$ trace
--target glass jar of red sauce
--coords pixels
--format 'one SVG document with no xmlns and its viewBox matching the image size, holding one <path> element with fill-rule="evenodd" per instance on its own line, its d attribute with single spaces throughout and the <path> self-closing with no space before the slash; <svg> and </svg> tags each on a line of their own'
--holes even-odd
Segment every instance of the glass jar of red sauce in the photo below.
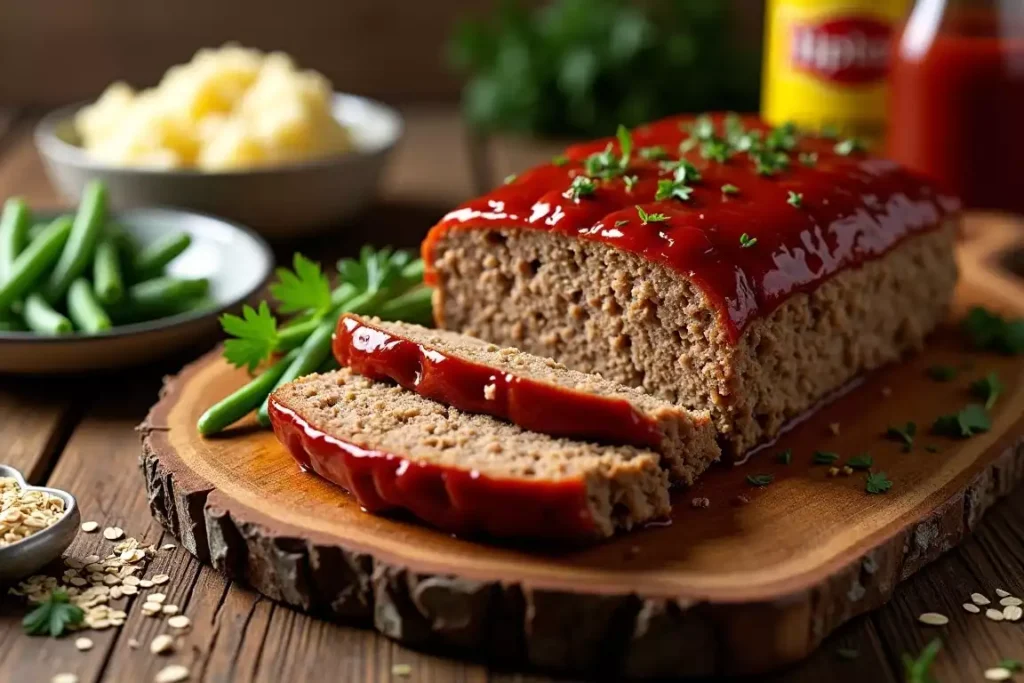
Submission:
<svg viewBox="0 0 1024 683">
<path fill-rule="evenodd" d="M 887 150 L 890 157 L 932 178 L 962 198 L 967 208 L 1003 209 L 1024 214 L 1024 0 L 918 0 L 896 40 L 892 56 L 889 93 Z"/>
</svg>

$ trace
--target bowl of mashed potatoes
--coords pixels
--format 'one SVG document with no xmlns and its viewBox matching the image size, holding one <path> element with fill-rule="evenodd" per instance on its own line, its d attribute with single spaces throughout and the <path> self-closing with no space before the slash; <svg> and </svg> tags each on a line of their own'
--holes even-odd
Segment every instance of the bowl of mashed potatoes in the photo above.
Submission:
<svg viewBox="0 0 1024 683">
<path fill-rule="evenodd" d="M 300 69 L 288 55 L 228 45 L 220 48 L 199 50 L 189 63 L 170 67 L 157 86 L 138 91 L 123 83 L 112 84 L 95 102 L 64 108 L 44 117 L 36 132 L 36 141 L 52 183 L 71 200 L 77 200 L 87 181 L 100 178 L 108 185 L 112 207 L 173 206 L 214 214 L 246 224 L 270 237 L 288 237 L 340 228 L 373 200 L 383 168 L 404 127 L 397 111 L 371 99 L 335 92 L 325 77 L 315 71 Z"/>
</svg>

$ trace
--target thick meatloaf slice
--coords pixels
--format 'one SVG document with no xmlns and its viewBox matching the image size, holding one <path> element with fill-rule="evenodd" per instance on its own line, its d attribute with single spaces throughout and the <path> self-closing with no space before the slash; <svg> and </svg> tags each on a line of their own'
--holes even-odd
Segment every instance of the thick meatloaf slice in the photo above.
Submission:
<svg viewBox="0 0 1024 683">
<path fill-rule="evenodd" d="M 595 375 L 571 370 L 555 361 L 446 330 L 436 330 L 401 322 L 386 322 L 346 314 L 339 322 L 332 347 L 338 362 L 357 373 L 375 379 L 391 379 L 410 390 L 466 412 L 487 414 L 513 423 L 527 430 L 558 436 L 647 447 L 659 452 L 673 480 L 689 484 L 721 454 L 708 413 L 695 413 L 636 388 L 627 387 Z"/>
<path fill-rule="evenodd" d="M 395 385 L 377 382 L 345 370 L 307 376 L 277 389 L 271 396 L 270 414 L 275 434 L 301 464 L 351 492 L 368 512 L 403 509 L 438 528 L 455 533 L 484 533 L 495 536 L 541 538 L 600 538 L 669 514 L 668 477 L 656 453 L 630 446 L 608 446 L 532 433 L 484 415 L 468 414 L 420 396 Z"/>
<path fill-rule="evenodd" d="M 428 278 L 435 287 L 435 318 L 439 326 L 557 360 L 579 371 L 594 372 L 690 408 L 710 411 L 725 455 L 733 457 L 779 434 L 783 426 L 863 373 L 922 346 L 925 337 L 945 317 L 957 279 L 953 249 L 959 204 L 891 162 L 869 158 L 852 146 L 818 138 L 787 139 L 788 131 L 749 122 L 755 141 L 777 139 L 775 152 L 788 160 L 781 168 L 763 170 L 764 156 L 752 161 L 728 122 L 718 118 L 705 127 L 684 119 L 670 119 L 633 130 L 633 148 L 646 148 L 658 162 L 635 156 L 620 165 L 617 141 L 606 141 L 570 148 L 562 161 L 521 173 L 516 180 L 453 211 L 430 232 L 423 246 Z M 716 161 L 699 152 L 712 143 L 725 148 L 726 161 Z M 580 182 L 596 169 L 603 174 Z"/>
</svg>

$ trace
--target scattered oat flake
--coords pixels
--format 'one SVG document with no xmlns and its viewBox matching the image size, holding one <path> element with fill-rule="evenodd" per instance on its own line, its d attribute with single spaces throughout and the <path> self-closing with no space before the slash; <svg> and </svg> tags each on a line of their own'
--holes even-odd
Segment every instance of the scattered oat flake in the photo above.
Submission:
<svg viewBox="0 0 1024 683">
<path fill-rule="evenodd" d="M 697 508 L 710 508 L 710 500 L 705 497 L 694 497 L 691 502 L 692 507 Z"/>
<path fill-rule="evenodd" d="M 971 593 L 971 599 L 975 604 L 980 605 L 987 605 L 992 602 L 985 596 L 979 593 Z"/>
<path fill-rule="evenodd" d="M 98 530 L 99 526 L 98 522 L 92 521 L 86 521 L 81 524 L 81 530 L 86 533 L 92 533 Z"/>
<path fill-rule="evenodd" d="M 167 621 L 167 624 L 173 628 L 180 629 L 185 629 L 190 627 L 191 623 L 190 619 L 184 615 L 178 615 L 170 617 Z"/>
<path fill-rule="evenodd" d="M 82 637 L 75 640 L 74 643 L 75 647 L 80 651 L 86 651 L 91 650 L 94 644 L 92 640 L 88 638 Z"/>
<path fill-rule="evenodd" d="M 1009 597 L 1003 597 L 1000 601 L 1001 606 L 1020 606 L 1024 603 L 1021 599 L 1016 597 L 1008 596 Z"/>
<path fill-rule="evenodd" d="M 405 664 L 397 664 L 392 666 L 392 674 L 396 676 L 407 677 L 411 675 L 412 671 L 411 665 Z"/>
<path fill-rule="evenodd" d="M 994 592 L 1001 598 L 1010 597 L 1011 594 L 1003 589 L 997 588 Z"/>
<path fill-rule="evenodd" d="M 148 602 L 157 603 L 161 603 L 165 602 L 167 596 L 162 593 L 152 593 L 146 597 Z"/>
<path fill-rule="evenodd" d="M 980 612 L 980 607 L 973 603 L 964 603 L 963 608 L 968 612 L 976 614 Z"/>
<path fill-rule="evenodd" d="M 188 679 L 190 674 L 189 669 L 181 665 L 169 665 L 158 672 L 154 679 L 155 683 L 179 683 Z"/>
<path fill-rule="evenodd" d="M 140 644 L 138 640 L 134 638 L 130 638 L 127 642 L 129 648 L 132 649 L 137 649 L 140 645 Z"/>
<path fill-rule="evenodd" d="M 949 623 L 949 618 L 945 615 L 933 612 L 927 612 L 921 614 L 918 619 L 921 623 L 932 626 L 942 626 Z"/>
<path fill-rule="evenodd" d="M 154 586 L 154 583 L 150 580 L 146 579 L 142 579 L 138 581 L 138 586 L 142 588 L 150 588 Z"/>
<path fill-rule="evenodd" d="M 172 604 L 164 604 L 161 610 L 163 614 L 172 615 L 179 613 L 179 606 Z"/>
<path fill-rule="evenodd" d="M 1002 667 L 995 667 L 985 670 L 984 675 L 985 679 L 991 681 L 1006 681 L 1012 678 L 1013 674 L 1010 670 Z"/>
<path fill-rule="evenodd" d="M 1020 620 L 1024 615 L 1024 608 L 1016 605 L 1005 606 L 1003 610 L 1003 616 L 1005 620 L 1015 622 Z"/>
<path fill-rule="evenodd" d="M 166 584 L 170 579 L 169 575 L 163 574 L 159 574 L 151 578 L 154 585 L 159 585 Z"/>
<path fill-rule="evenodd" d="M 989 609 L 985 611 L 985 616 L 991 620 L 999 622 L 1004 620 L 1004 616 L 1002 611 L 994 609 Z"/>
<path fill-rule="evenodd" d="M 79 678 L 76 674 L 72 673 L 58 673 L 51 678 L 51 683 L 79 683 Z"/>
<path fill-rule="evenodd" d="M 167 634 L 162 634 L 155 637 L 152 641 L 149 648 L 152 654 L 164 654 L 172 652 L 174 649 L 174 637 Z"/>
<path fill-rule="evenodd" d="M 177 548 L 177 544 L 170 543 L 163 545 L 161 548 L 162 551 L 168 551 Z"/>
<path fill-rule="evenodd" d="M 108 540 L 113 541 L 121 539 L 124 535 L 124 531 L 118 527 L 106 527 L 103 532 L 103 536 Z"/>
</svg>

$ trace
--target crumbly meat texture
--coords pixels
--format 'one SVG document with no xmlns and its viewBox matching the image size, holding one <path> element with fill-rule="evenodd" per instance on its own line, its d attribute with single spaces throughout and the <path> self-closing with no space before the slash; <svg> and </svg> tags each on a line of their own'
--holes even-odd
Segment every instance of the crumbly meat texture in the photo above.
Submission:
<svg viewBox="0 0 1024 683">
<path fill-rule="evenodd" d="M 504 347 L 467 335 L 447 330 L 430 329 L 417 325 L 399 322 L 385 322 L 375 318 L 367 318 L 363 322 L 431 349 L 506 373 L 586 394 L 617 398 L 629 402 L 636 410 L 654 421 L 662 438 L 660 453 L 673 481 L 690 485 L 720 454 L 715 431 L 707 411 L 693 412 L 666 399 L 649 394 L 642 389 L 607 380 L 600 375 L 572 370 L 552 359 L 524 352 L 514 347 Z"/>
<path fill-rule="evenodd" d="M 544 482 L 557 482 L 578 479 L 585 483 L 591 513 L 601 535 L 608 535 L 669 514 L 668 479 L 656 453 L 629 446 L 608 446 L 551 437 L 526 431 L 487 416 L 466 414 L 391 384 L 375 382 L 342 369 L 334 372 L 307 376 L 275 390 L 274 400 L 323 432 L 366 449 L 377 450 L 418 462 L 476 472 L 491 478 Z"/>
<path fill-rule="evenodd" d="M 440 326 L 555 359 L 576 370 L 599 373 L 612 380 L 635 386 L 691 409 L 710 411 L 725 455 L 735 456 L 777 435 L 784 424 L 861 373 L 894 360 L 922 346 L 925 336 L 945 317 L 957 278 L 953 250 L 955 225 L 951 220 L 936 230 L 905 239 L 885 255 L 836 274 L 808 293 L 796 293 L 769 315 L 750 324 L 736 344 L 731 344 L 714 308 L 695 284 L 671 269 L 601 243 L 538 230 L 504 229 L 449 229 L 436 244 L 430 257 L 439 279 L 434 301 L 435 317 Z"/>
</svg>

